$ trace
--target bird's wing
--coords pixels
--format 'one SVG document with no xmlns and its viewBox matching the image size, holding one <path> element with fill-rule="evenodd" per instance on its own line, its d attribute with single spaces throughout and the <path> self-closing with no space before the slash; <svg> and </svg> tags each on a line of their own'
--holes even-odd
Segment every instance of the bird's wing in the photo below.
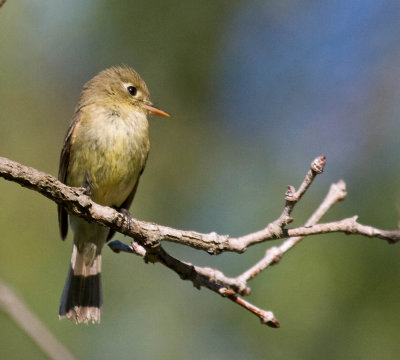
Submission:
<svg viewBox="0 0 400 360">
<path fill-rule="evenodd" d="M 64 183 L 66 182 L 69 164 L 71 147 L 73 143 L 74 139 L 74 133 L 81 117 L 81 111 L 77 111 L 73 120 L 66 135 L 61 153 L 60 158 L 58 177 L 59 180 Z M 58 204 L 58 214 L 59 228 L 61 239 L 65 240 L 68 230 L 68 214 L 64 207 Z"/>
</svg>

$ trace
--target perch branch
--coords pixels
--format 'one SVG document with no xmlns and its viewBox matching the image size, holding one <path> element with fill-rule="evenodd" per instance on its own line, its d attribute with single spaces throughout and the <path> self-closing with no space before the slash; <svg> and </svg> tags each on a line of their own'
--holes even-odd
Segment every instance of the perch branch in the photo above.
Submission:
<svg viewBox="0 0 400 360">
<path fill-rule="evenodd" d="M 142 256 L 146 261 L 159 262 L 177 273 L 182 279 L 191 280 L 196 287 L 205 287 L 233 301 L 259 317 L 263 323 L 273 327 L 279 327 L 279 323 L 270 311 L 261 310 L 243 299 L 238 295 L 248 295 L 251 289 L 247 287 L 247 282 L 270 265 L 275 263 L 305 236 L 335 232 L 340 232 L 378 238 L 394 243 L 400 240 L 400 230 L 383 230 L 358 223 L 356 216 L 334 222 L 317 224 L 322 216 L 338 201 L 344 198 L 346 193 L 344 181 L 332 186 L 326 198 L 304 226 L 295 228 L 285 228 L 293 220 L 290 216 L 295 206 L 309 188 L 316 176 L 322 172 L 326 161 L 324 157 L 318 157 L 312 162 L 311 167 L 297 191 L 290 185 L 285 195 L 285 206 L 279 218 L 269 224 L 262 230 L 236 238 L 215 233 L 204 234 L 193 231 L 180 230 L 152 223 L 130 218 L 112 208 L 98 205 L 87 196 L 84 189 L 68 187 L 50 175 L 25 166 L 0 156 L 0 177 L 16 182 L 23 186 L 34 190 L 63 206 L 72 214 L 83 218 L 90 222 L 96 222 L 134 239 L 130 247 L 116 240 L 109 245 L 116 252 L 122 251 Z M 205 251 L 211 254 L 217 254 L 228 251 L 242 253 L 250 246 L 260 243 L 281 238 L 288 238 L 278 247 L 270 248 L 259 262 L 236 278 L 229 278 L 218 270 L 200 267 L 178 260 L 167 253 L 161 246 L 161 241 L 170 241 Z"/>
<path fill-rule="evenodd" d="M 90 222 L 96 222 L 132 238 L 142 245 L 153 246 L 163 241 L 169 241 L 189 246 L 197 249 L 206 251 L 211 254 L 218 254 L 225 251 L 243 253 L 249 246 L 268 241 L 293 236 L 303 236 L 314 235 L 322 231 L 323 233 L 338 232 L 371 236 L 386 240 L 390 243 L 397 242 L 400 238 L 400 230 L 382 230 L 359 224 L 354 218 L 349 228 L 349 222 L 338 221 L 334 227 L 330 224 L 289 229 L 277 226 L 278 223 L 286 224 L 293 207 L 297 202 L 296 197 L 305 192 L 296 191 L 293 200 L 291 194 L 286 193 L 286 200 L 290 203 L 285 205 L 285 209 L 277 220 L 271 223 L 261 230 L 241 237 L 230 237 L 226 235 L 220 235 L 214 232 L 206 234 L 193 231 L 180 230 L 136 219 L 132 219 L 110 207 L 102 206 L 92 201 L 83 188 L 73 188 L 65 185 L 52 176 L 8 159 L 0 157 L 0 177 L 16 182 L 23 186 L 38 192 L 59 204 L 63 205 L 70 213 L 83 218 Z M 307 176 L 299 189 L 307 188 L 311 183 Z M 293 192 L 293 187 L 290 187 L 290 192 Z M 317 172 L 313 171 L 315 177 Z"/>
</svg>

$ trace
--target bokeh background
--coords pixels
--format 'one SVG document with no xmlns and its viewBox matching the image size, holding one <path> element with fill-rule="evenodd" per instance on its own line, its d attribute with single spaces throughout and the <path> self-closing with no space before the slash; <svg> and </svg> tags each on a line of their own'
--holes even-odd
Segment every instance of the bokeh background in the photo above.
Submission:
<svg viewBox="0 0 400 360">
<path fill-rule="evenodd" d="M 117 64 L 129 64 L 145 78 L 156 105 L 174 115 L 171 119 L 151 119 L 151 154 L 131 211 L 136 217 L 179 228 L 241 235 L 259 229 L 280 214 L 287 184 L 298 186 L 314 157 L 324 154 L 328 160 L 325 173 L 320 176 L 294 212 L 295 225 L 303 223 L 319 203 L 332 182 L 344 178 L 350 191 L 346 201 L 337 205 L 325 219 L 332 220 L 359 214 L 361 222 L 384 228 L 396 228 L 399 217 L 400 195 L 399 135 L 400 131 L 400 3 L 396 1 L 350 0 L 328 1 L 104 1 L 8 1 L 0 10 L 0 155 L 56 175 L 63 138 L 83 84 L 102 69 Z M 65 244 L 59 240 L 55 204 L 35 193 L 0 178 L 0 278 L 11 286 L 55 335 L 78 359 L 355 359 L 397 359 L 400 352 L 400 247 L 374 239 L 337 234 L 308 238 L 273 267 L 252 281 L 251 301 L 263 308 L 273 310 L 283 326 L 277 331 L 261 325 L 257 319 L 234 304 L 204 289 L 199 291 L 160 265 L 147 265 L 139 258 L 104 250 L 103 281 L 105 299 L 101 326 L 79 326 L 57 318 L 59 300 L 67 272 L 71 249 L 71 236 Z M 185 260 L 222 269 L 228 275 L 235 276 L 256 262 L 271 243 L 251 248 L 244 255 L 228 254 L 214 257 L 167 243 L 168 251 Z M 0 358 L 5 359 L 43 359 L 43 352 L 0 310 Z"/>
</svg>

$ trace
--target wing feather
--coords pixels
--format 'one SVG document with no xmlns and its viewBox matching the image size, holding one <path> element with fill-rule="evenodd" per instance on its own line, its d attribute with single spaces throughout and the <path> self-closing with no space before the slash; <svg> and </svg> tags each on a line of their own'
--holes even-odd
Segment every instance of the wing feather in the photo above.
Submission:
<svg viewBox="0 0 400 360">
<path fill-rule="evenodd" d="M 78 111 L 75 115 L 73 120 L 66 135 L 60 157 L 60 162 L 59 166 L 58 179 L 65 184 L 67 179 L 71 148 L 74 140 L 74 133 L 80 120 L 81 116 L 81 111 Z M 64 207 L 58 204 L 58 214 L 59 228 L 61 239 L 65 241 L 68 231 L 68 214 Z"/>
</svg>

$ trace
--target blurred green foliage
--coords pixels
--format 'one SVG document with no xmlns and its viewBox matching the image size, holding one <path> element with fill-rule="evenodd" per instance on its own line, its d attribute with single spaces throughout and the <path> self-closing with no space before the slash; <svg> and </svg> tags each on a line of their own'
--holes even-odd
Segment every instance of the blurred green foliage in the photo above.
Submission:
<svg viewBox="0 0 400 360">
<path fill-rule="evenodd" d="M 235 22 L 248 9 L 246 2 L 162 1 L 34 1 L 7 1 L 0 11 L 0 155 L 55 175 L 63 139 L 82 85 L 104 67 L 125 63 L 136 69 L 146 81 L 156 105 L 174 115 L 171 119 L 151 119 L 151 154 L 131 211 L 136 217 L 175 227 L 240 235 L 259 229 L 280 214 L 286 184 L 298 185 L 312 160 L 305 144 L 304 151 L 285 151 L 285 129 L 275 128 L 280 118 L 271 120 L 271 132 L 259 131 L 255 138 L 231 129 L 225 108 L 240 106 L 246 110 L 246 102 L 223 96 L 234 91 L 224 77 L 225 68 L 234 68 L 238 59 L 227 55 L 227 44 L 234 42 Z M 197 290 L 160 265 L 146 265 L 138 258 L 104 250 L 103 281 L 105 299 L 101 326 L 79 326 L 57 319 L 59 300 L 67 271 L 71 248 L 71 238 L 65 244 L 59 240 L 55 205 L 40 195 L 0 179 L 0 277 L 15 289 L 52 332 L 80 359 L 184 359 L 348 359 L 396 359 L 400 350 L 398 330 L 400 319 L 399 300 L 400 250 L 381 241 L 345 236 L 340 234 L 310 238 L 250 284 L 254 290 L 249 299 L 260 307 L 273 310 L 283 326 L 280 330 L 273 330 L 260 325 L 255 317 L 207 290 Z M 398 136 L 389 125 L 383 130 L 378 124 L 385 119 L 390 101 L 397 102 L 393 92 L 367 105 L 377 110 L 362 130 L 370 141 L 354 161 L 358 164 L 346 174 L 350 193 L 344 204 L 337 205 L 327 219 L 331 220 L 359 213 L 363 222 L 386 228 L 395 228 L 398 215 L 399 187 Z M 232 276 L 247 268 L 263 255 L 266 245 L 253 248 L 243 255 L 229 254 L 214 257 L 167 243 L 167 248 L 182 259 L 201 265 L 216 266 Z M 42 359 L 43 355 L 26 335 L 0 311 L 0 359 Z M 326 173 L 319 178 L 293 214 L 299 225 L 318 204 L 330 184 L 343 174 L 330 171 L 329 156 Z M 298 2 L 264 2 L 271 21 L 279 15 L 278 29 L 290 25 Z M 393 79 L 377 70 L 380 87 Z M 296 113 L 285 126 L 296 129 Z M 319 136 L 311 126 L 306 134 L 310 138 Z M 254 83 L 243 89 L 251 96 Z M 243 118 L 244 128 L 255 119 Z M 265 72 L 277 73 L 274 67 L 266 67 Z"/>
</svg>

